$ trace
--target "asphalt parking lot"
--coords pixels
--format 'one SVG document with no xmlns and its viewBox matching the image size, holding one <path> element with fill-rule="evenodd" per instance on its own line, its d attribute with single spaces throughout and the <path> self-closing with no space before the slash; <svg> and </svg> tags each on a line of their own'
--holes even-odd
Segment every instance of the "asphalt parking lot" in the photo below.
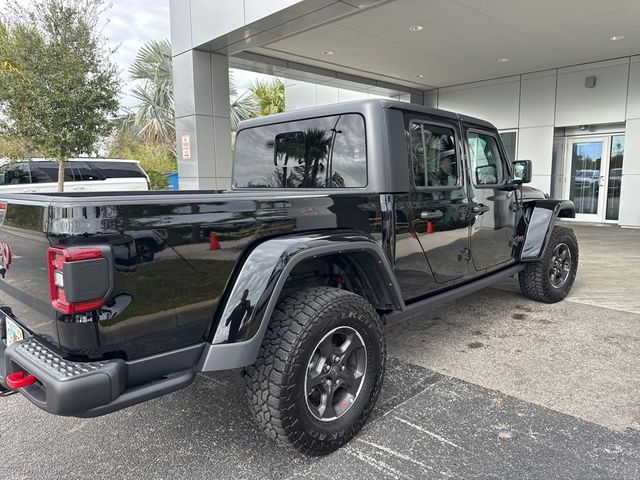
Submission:
<svg viewBox="0 0 640 480">
<path fill-rule="evenodd" d="M 275 445 L 258 430 L 246 412 L 238 372 L 199 375 L 195 383 L 183 391 L 98 419 L 57 418 L 43 413 L 17 394 L 0 400 L 0 479 L 76 478 L 260 478 L 264 479 L 403 478 L 635 479 L 640 478 L 640 290 L 640 231 L 575 225 L 581 248 L 579 277 L 569 300 L 553 305 L 534 303 L 519 295 L 514 281 L 507 281 L 388 330 L 389 361 L 384 392 L 372 419 L 357 438 L 334 454 L 314 460 Z"/>
</svg>

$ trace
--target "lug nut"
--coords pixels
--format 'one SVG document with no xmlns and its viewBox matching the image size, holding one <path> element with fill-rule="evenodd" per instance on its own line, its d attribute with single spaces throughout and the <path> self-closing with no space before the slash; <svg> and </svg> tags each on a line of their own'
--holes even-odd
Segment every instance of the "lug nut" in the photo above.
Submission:
<svg viewBox="0 0 640 480">
<path fill-rule="evenodd" d="M 345 370 L 345 366 L 343 364 L 340 368 L 341 371 L 344 371 Z"/>
</svg>

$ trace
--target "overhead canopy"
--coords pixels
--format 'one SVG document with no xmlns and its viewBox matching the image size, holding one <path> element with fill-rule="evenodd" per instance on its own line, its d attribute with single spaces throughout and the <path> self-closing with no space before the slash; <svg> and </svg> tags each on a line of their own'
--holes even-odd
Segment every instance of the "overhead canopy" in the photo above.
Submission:
<svg viewBox="0 0 640 480">
<path fill-rule="evenodd" d="M 640 2 L 636 0 L 435 0 L 347 1 L 307 0 L 297 2 L 273 15 L 245 25 L 232 33 L 204 44 L 202 48 L 234 55 L 242 62 L 251 57 L 247 53 L 260 54 L 262 60 L 271 59 L 275 74 L 293 64 L 300 64 L 422 90 L 636 54 L 640 53 Z"/>
</svg>

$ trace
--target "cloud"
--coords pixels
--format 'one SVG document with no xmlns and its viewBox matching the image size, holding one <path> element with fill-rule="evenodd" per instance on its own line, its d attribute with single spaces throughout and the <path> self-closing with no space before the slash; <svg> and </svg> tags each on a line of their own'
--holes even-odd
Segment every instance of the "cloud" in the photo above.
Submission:
<svg viewBox="0 0 640 480">
<path fill-rule="evenodd" d="M 128 71 L 138 51 L 147 41 L 169 39 L 170 35 L 169 12 L 169 0 L 112 0 L 112 7 L 103 13 L 105 24 L 103 32 L 104 37 L 108 40 L 108 48 L 118 48 L 111 58 L 120 70 L 123 81 L 123 93 L 122 104 L 129 107 L 136 103 L 129 93 L 134 85 L 129 77 Z"/>
</svg>

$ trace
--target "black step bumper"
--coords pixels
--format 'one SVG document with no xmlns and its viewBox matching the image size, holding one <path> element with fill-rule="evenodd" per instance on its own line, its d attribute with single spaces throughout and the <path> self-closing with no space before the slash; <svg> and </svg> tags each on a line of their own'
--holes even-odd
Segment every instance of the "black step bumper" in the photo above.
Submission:
<svg viewBox="0 0 640 480">
<path fill-rule="evenodd" d="M 6 348 L 0 340 L 0 383 L 6 388 L 6 375 L 22 371 L 37 378 L 36 383 L 17 389 L 33 403 L 49 413 L 66 416 L 93 417 L 109 413 L 180 389 L 189 385 L 195 377 L 195 365 L 201 354 L 204 345 L 197 345 L 169 353 L 130 362 L 119 359 L 91 362 L 72 362 L 64 359 L 43 345 L 36 338 L 32 337 Z"/>
</svg>

